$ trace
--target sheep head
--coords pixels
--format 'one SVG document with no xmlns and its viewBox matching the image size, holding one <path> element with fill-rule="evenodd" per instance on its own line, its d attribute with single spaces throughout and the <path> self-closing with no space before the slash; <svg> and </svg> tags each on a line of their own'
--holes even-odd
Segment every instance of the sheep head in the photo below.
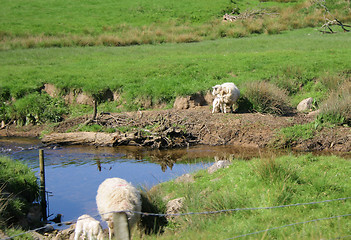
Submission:
<svg viewBox="0 0 351 240">
<path fill-rule="evenodd" d="M 213 91 L 212 89 L 212 95 L 215 96 L 221 92 L 222 90 L 222 86 L 220 85 L 216 85 L 212 87 Z"/>
</svg>

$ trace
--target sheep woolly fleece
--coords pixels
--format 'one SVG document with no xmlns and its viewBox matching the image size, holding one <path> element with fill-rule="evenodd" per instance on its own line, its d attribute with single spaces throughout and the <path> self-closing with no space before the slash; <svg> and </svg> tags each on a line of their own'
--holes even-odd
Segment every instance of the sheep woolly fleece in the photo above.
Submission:
<svg viewBox="0 0 351 240">
<path fill-rule="evenodd" d="M 239 98 L 240 96 L 240 91 L 234 83 L 224 83 L 220 85 L 217 85 L 213 87 L 212 95 L 216 96 L 216 97 L 213 103 L 213 109 L 212 113 L 213 113 L 219 110 L 217 105 L 220 105 L 220 110 L 226 113 L 226 107 L 230 107 L 231 112 L 233 111 L 232 106 Z"/>
<path fill-rule="evenodd" d="M 108 224 L 110 229 L 112 228 L 113 214 L 108 212 L 115 211 L 123 211 L 128 210 L 140 212 L 141 210 L 141 197 L 139 191 L 132 185 L 123 179 L 117 178 L 109 178 L 100 184 L 98 189 L 96 199 L 98 210 L 101 216 Z M 140 215 L 129 212 L 127 212 L 130 227 L 133 227 L 139 219 Z"/>
<path fill-rule="evenodd" d="M 75 235 L 74 240 L 78 240 L 80 235 L 82 234 L 84 239 L 88 236 L 88 239 L 94 239 L 103 240 L 103 231 L 99 221 L 86 214 L 79 217 L 76 226 L 75 231 Z"/>
</svg>

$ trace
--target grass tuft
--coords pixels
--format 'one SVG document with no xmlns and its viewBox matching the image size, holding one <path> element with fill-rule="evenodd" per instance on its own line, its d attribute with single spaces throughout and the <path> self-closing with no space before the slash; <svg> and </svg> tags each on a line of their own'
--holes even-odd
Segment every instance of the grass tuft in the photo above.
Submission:
<svg viewBox="0 0 351 240">
<path fill-rule="evenodd" d="M 351 127 L 351 81 L 347 81 L 340 85 L 340 86 L 336 91 L 332 91 L 328 98 L 321 104 L 320 113 L 317 119 L 321 122 L 327 122 L 339 125 L 346 124 Z"/>
<path fill-rule="evenodd" d="M 245 95 L 253 105 L 253 109 L 259 112 L 263 113 L 267 113 L 280 115 L 284 115 L 290 112 L 291 109 L 288 103 L 288 98 L 287 94 L 285 90 L 279 88 L 273 84 L 267 82 L 261 81 L 263 82 L 250 82 L 245 85 Z"/>
</svg>

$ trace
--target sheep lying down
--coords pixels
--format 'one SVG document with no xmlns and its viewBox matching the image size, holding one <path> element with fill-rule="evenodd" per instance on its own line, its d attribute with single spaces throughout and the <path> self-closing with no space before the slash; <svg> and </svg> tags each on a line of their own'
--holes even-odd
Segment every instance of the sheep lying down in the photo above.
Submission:
<svg viewBox="0 0 351 240">
<path fill-rule="evenodd" d="M 141 198 L 140 193 L 133 185 L 129 183 L 125 180 L 120 178 L 109 178 L 100 184 L 97 192 L 96 201 L 99 212 L 103 220 L 107 222 L 109 230 L 109 239 L 113 238 L 112 237 L 113 231 L 113 215 L 112 211 L 127 211 L 129 210 L 139 212 L 141 211 Z M 140 217 L 140 215 L 132 212 L 127 212 L 129 227 L 132 228 L 136 224 Z"/>
</svg>

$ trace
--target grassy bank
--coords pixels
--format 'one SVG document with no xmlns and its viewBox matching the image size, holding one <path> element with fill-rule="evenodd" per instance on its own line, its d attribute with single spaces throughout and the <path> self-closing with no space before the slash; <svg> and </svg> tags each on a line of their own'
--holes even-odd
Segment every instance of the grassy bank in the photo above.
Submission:
<svg viewBox="0 0 351 240">
<path fill-rule="evenodd" d="M 350 174 L 350 161 L 337 157 L 318 157 L 311 155 L 304 155 L 298 157 L 292 156 L 264 159 L 253 159 L 249 161 L 235 159 L 229 168 L 220 170 L 211 175 L 204 170 L 194 174 L 195 183 L 177 183 L 173 181 L 161 184 L 157 188 L 152 190 L 152 194 L 159 196 L 160 205 L 165 205 L 161 198 L 174 199 L 180 197 L 185 197 L 184 206 L 181 212 L 201 212 L 227 209 L 276 206 L 311 202 L 348 197 L 351 195 L 349 178 Z M 163 235 L 149 237 L 159 239 L 231 239 L 237 236 L 263 230 L 296 223 L 342 215 L 350 214 L 351 200 L 333 202 L 264 210 L 246 210 L 215 214 L 191 215 L 173 218 L 168 224 Z M 276 229 L 251 235 L 243 239 L 332 239 L 350 235 L 350 216 L 332 219 L 328 219 Z"/>
<path fill-rule="evenodd" d="M 26 218 L 29 208 L 33 201 L 38 200 L 39 192 L 39 188 L 35 174 L 24 164 L 14 160 L 6 157 L 0 156 L 0 166 L 1 164 L 0 173 L 0 228 L 3 229 L 9 226 L 18 226 L 19 222 Z"/>
</svg>

